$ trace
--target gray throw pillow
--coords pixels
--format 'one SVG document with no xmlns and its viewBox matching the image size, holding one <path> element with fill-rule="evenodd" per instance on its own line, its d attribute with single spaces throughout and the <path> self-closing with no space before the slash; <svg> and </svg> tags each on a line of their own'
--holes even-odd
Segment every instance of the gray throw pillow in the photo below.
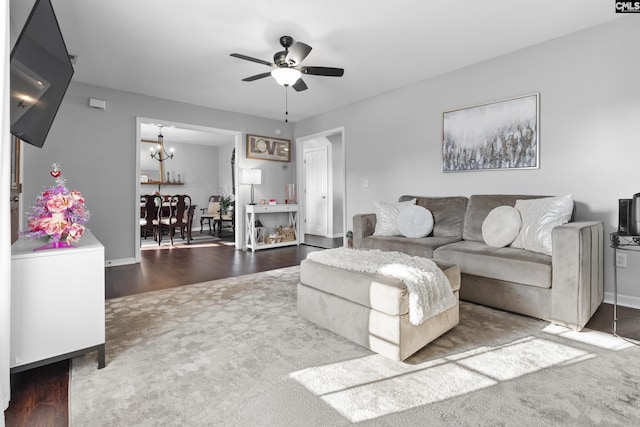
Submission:
<svg viewBox="0 0 640 427">
<path fill-rule="evenodd" d="M 573 196 L 571 194 L 564 196 L 552 197 L 528 200 L 516 200 L 515 207 L 520 212 L 522 220 L 522 227 L 518 235 L 511 245 L 513 247 L 525 249 L 541 253 L 548 255 L 552 255 L 552 229 L 557 226 L 569 222 L 573 211 Z"/>
<path fill-rule="evenodd" d="M 395 203 L 374 201 L 375 212 L 376 216 L 376 223 L 375 230 L 373 234 L 375 236 L 396 236 L 401 234 L 398 225 L 398 217 L 400 208 L 411 205 L 415 205 L 415 198 L 408 201 Z"/>
<path fill-rule="evenodd" d="M 419 238 L 427 236 L 433 231 L 434 221 L 431 211 L 421 206 L 415 205 L 411 205 L 402 208 L 399 212 L 398 223 L 399 230 L 403 236 L 410 238 Z"/>
<path fill-rule="evenodd" d="M 509 206 L 498 206 L 490 211 L 482 224 L 482 235 L 484 240 L 487 245 L 495 247 L 505 247 L 512 243 L 518 235 L 522 224 L 521 216 L 519 211 L 513 207 Z"/>
</svg>

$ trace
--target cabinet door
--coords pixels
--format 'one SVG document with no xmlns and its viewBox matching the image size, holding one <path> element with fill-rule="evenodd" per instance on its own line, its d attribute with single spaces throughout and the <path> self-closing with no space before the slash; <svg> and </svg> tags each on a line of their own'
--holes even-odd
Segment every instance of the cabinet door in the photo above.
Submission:
<svg viewBox="0 0 640 427">
<path fill-rule="evenodd" d="M 59 249 L 67 252 L 12 260 L 11 367 L 27 364 L 105 343 L 104 274 L 104 251 L 100 250 L 72 252 L 77 249 Z"/>
</svg>

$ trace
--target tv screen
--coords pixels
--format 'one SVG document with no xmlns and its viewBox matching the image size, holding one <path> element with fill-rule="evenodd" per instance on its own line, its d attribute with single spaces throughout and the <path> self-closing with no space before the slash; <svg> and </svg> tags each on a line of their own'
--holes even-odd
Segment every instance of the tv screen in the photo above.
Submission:
<svg viewBox="0 0 640 427">
<path fill-rule="evenodd" d="M 37 147 L 42 147 L 74 72 L 53 8 L 49 0 L 37 0 L 12 51 L 10 61 L 10 117 L 12 134 Z"/>
</svg>

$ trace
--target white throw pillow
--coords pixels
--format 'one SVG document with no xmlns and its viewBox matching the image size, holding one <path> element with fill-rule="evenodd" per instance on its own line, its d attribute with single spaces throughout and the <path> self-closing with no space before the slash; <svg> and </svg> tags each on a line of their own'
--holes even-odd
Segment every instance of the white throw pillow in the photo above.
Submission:
<svg viewBox="0 0 640 427">
<path fill-rule="evenodd" d="M 433 229 L 434 221 L 431 211 L 421 206 L 415 205 L 410 205 L 400 209 L 398 219 L 398 227 L 401 234 L 406 237 L 411 238 L 420 238 L 429 235 Z"/>
<path fill-rule="evenodd" d="M 376 224 L 373 236 L 394 236 L 401 235 L 398 226 L 398 217 L 400 208 L 411 205 L 415 205 L 415 198 L 408 201 L 394 203 L 375 201 L 374 202 L 376 217 Z"/>
<path fill-rule="evenodd" d="M 552 255 L 552 228 L 569 222 L 573 211 L 573 194 L 563 196 L 525 200 L 516 200 L 515 207 L 520 212 L 522 220 L 522 227 L 519 234 L 511 245 L 512 247 L 521 248 L 549 255 Z"/>
<path fill-rule="evenodd" d="M 484 240 L 489 246 L 498 247 L 505 247 L 512 243 L 519 233 L 522 223 L 520 212 L 512 206 L 498 206 L 489 213 L 483 222 L 482 227 L 482 235 Z"/>
</svg>

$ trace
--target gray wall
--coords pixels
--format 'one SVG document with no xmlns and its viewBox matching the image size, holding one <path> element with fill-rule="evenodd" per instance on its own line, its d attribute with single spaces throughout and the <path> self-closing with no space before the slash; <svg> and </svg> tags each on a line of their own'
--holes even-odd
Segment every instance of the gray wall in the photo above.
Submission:
<svg viewBox="0 0 640 427">
<path fill-rule="evenodd" d="M 633 41 L 640 40 L 640 27 L 634 15 L 608 24 L 558 39 L 434 78 L 296 123 L 294 129 L 296 138 L 343 126 L 345 130 L 347 173 L 347 216 L 349 229 L 354 214 L 373 211 L 373 200 L 396 200 L 400 194 L 435 195 L 469 195 L 481 193 L 521 193 L 559 195 L 573 193 L 578 204 L 577 219 L 604 220 L 607 235 L 617 228 L 617 199 L 630 197 L 640 191 L 638 124 L 640 120 L 640 86 L 636 83 L 640 70 L 640 57 L 634 49 Z M 540 92 L 540 166 L 538 170 L 441 173 L 442 112 L 535 92 Z M 635 278 L 618 283 L 623 303 L 640 307 L 640 288 Z M 613 289 L 612 256 L 607 244 L 605 252 L 605 284 L 608 300 Z M 629 273 L 637 279 L 640 271 L 640 254 L 631 254 L 623 280 Z M 369 188 L 363 188 L 363 179 L 369 179 Z"/>
<path fill-rule="evenodd" d="M 105 247 L 106 260 L 129 260 L 134 258 L 134 235 L 138 232 L 137 227 L 130 219 L 134 212 L 135 194 L 139 179 L 136 175 L 136 116 L 243 132 L 243 137 L 238 154 L 239 167 L 264 167 L 263 184 L 256 187 L 257 198 L 272 195 L 280 200 L 284 199 L 284 183 L 295 182 L 295 168 L 290 166 L 286 171 L 280 167 L 286 163 L 250 160 L 245 158 L 244 134 L 249 133 L 275 137 L 275 129 L 281 129 L 280 138 L 291 139 L 291 126 L 282 122 L 176 102 L 79 83 L 72 83 L 59 110 L 48 137 L 42 150 L 24 143 L 23 194 L 23 210 L 28 209 L 44 187 L 53 183 L 49 173 L 53 162 L 60 163 L 69 188 L 76 188 L 84 194 L 91 216 L 88 226 Z M 107 107 L 105 111 L 88 108 L 89 97 L 107 100 Z M 249 186 L 240 186 L 242 201 L 249 202 Z M 186 181 L 191 179 L 190 171 L 186 171 Z M 243 226 L 236 228 L 241 233 Z"/>
<path fill-rule="evenodd" d="M 270 161 L 266 160 L 244 159 L 242 168 L 254 169 L 262 169 L 261 184 L 254 186 L 255 202 L 258 203 L 263 199 L 268 202 L 271 199 L 275 199 L 279 204 L 283 204 L 286 197 L 286 184 L 295 183 L 295 149 L 291 147 L 292 152 L 291 157 L 291 162 Z M 247 204 L 250 200 L 250 185 L 239 184 L 239 188 L 247 194 L 246 198 L 244 199 Z M 279 136 L 277 138 L 282 139 L 282 138 L 291 140 L 291 137 Z M 244 145 L 242 152 L 245 157 L 246 145 Z M 240 175 L 240 183 L 242 182 Z"/>
</svg>

